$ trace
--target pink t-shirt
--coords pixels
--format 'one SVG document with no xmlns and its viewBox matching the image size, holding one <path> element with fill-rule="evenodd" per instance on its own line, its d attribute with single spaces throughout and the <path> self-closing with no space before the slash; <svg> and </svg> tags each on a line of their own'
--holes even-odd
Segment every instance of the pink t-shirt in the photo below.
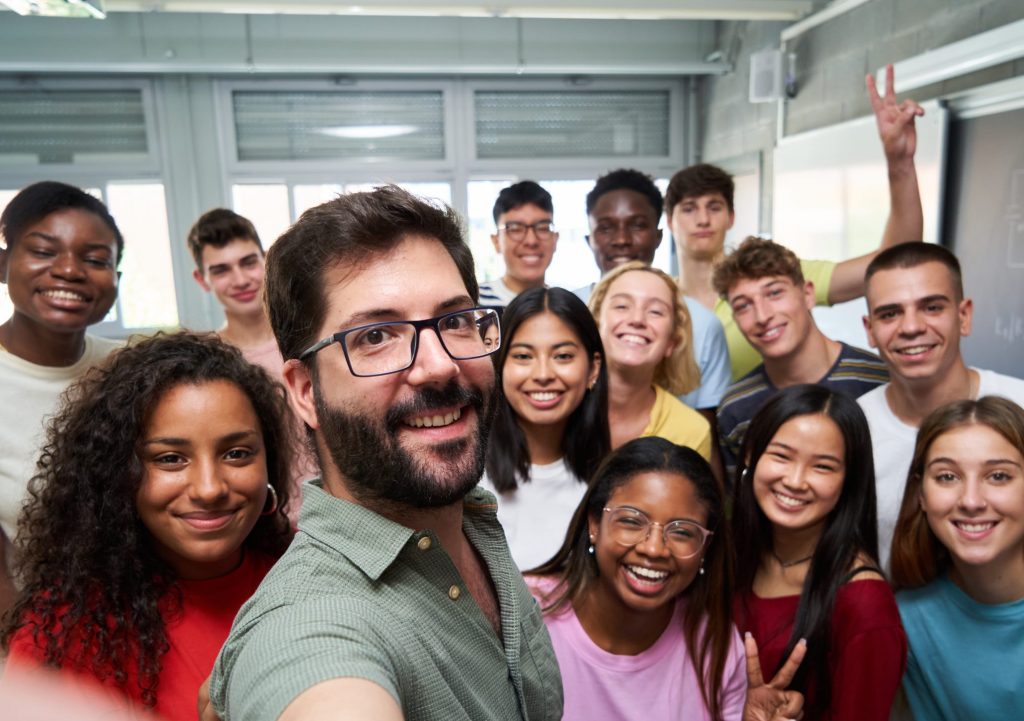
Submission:
<svg viewBox="0 0 1024 721">
<path fill-rule="evenodd" d="M 557 614 L 544 616 L 560 668 L 564 692 L 564 721 L 711 721 L 698 685 L 697 674 L 686 647 L 683 625 L 686 601 L 680 598 L 667 629 L 650 648 L 636 655 L 616 655 L 603 650 L 590 639 L 570 606 Z M 733 637 L 724 672 L 720 701 L 724 721 L 742 720 L 747 688 L 744 652 L 738 633 L 733 629 Z M 553 579 L 528 578 L 527 582 L 536 597 L 554 587 Z"/>
</svg>

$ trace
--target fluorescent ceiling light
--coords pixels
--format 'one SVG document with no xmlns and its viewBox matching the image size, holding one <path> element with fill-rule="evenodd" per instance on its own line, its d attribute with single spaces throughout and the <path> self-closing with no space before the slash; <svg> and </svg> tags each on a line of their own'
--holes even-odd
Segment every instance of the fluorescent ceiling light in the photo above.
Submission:
<svg viewBox="0 0 1024 721">
<path fill-rule="evenodd" d="M 162 12 L 272 14 L 393 16 L 498 17 L 550 19 L 710 20 L 797 20 L 813 10 L 813 0 L 504 0 L 498 3 L 475 0 L 361 0 L 350 4 L 333 0 L 226 0 L 162 0 L 155 5 Z M 118 12 L 147 12 L 155 6 L 153 0 L 106 0 L 108 10 Z"/>
<path fill-rule="evenodd" d="M 28 16 L 81 17 L 105 19 L 106 15 L 103 8 L 103 0 L 0 0 L 0 5 L 6 6 L 20 15 Z"/>
<path fill-rule="evenodd" d="M 930 51 L 894 64 L 895 76 L 895 91 L 899 94 L 911 89 L 922 87 L 1024 57 L 1024 19 L 1000 27 Z M 884 87 L 885 67 L 878 69 L 876 76 L 880 87 Z"/>
<path fill-rule="evenodd" d="M 412 134 L 418 130 L 417 126 L 411 125 L 355 125 L 353 126 L 342 126 L 323 128 L 319 132 L 323 134 L 341 138 L 356 139 L 376 139 L 396 137 Z"/>
</svg>

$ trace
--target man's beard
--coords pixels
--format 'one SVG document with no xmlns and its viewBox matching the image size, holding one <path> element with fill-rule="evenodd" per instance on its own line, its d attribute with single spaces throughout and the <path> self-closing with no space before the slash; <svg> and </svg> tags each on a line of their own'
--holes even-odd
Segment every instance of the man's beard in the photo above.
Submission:
<svg viewBox="0 0 1024 721">
<path fill-rule="evenodd" d="M 493 392 L 464 387 L 452 381 L 442 389 L 422 388 L 412 400 L 390 407 L 382 419 L 348 412 L 327 404 L 317 379 L 314 383 L 316 410 L 322 436 L 335 466 L 345 479 L 348 491 L 363 504 L 370 506 L 399 504 L 416 508 L 438 508 L 460 501 L 478 482 L 484 469 L 487 441 L 493 409 Z M 463 407 L 468 405 L 474 409 L 476 417 L 476 433 L 468 437 L 431 446 L 433 457 L 416 458 L 400 445 L 398 434 L 405 418 L 442 408 Z"/>
</svg>

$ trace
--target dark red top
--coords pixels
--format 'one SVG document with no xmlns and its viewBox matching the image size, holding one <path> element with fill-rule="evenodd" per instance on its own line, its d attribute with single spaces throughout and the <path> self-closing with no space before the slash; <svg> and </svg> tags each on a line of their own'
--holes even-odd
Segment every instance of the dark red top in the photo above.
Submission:
<svg viewBox="0 0 1024 721">
<path fill-rule="evenodd" d="M 906 666 L 907 642 L 893 594 L 887 582 L 876 579 L 849 582 L 840 588 L 833 610 L 828 661 L 831 683 L 831 701 L 825 714 L 815 717 L 805 715 L 805 721 L 812 721 L 816 718 L 831 721 L 888 721 L 892 704 Z M 741 634 L 749 631 L 757 643 L 765 681 L 770 680 L 782 665 L 784 652 L 789 642 L 799 602 L 799 595 L 763 599 L 749 592 L 736 600 L 734 618 Z M 809 701 L 813 702 L 815 691 L 813 687 L 808 690 Z"/>
<path fill-rule="evenodd" d="M 171 648 L 160 658 L 161 670 L 157 690 L 156 712 L 166 721 L 195 721 L 197 690 L 211 672 L 215 658 L 227 636 L 235 616 L 241 605 L 250 597 L 273 564 L 275 560 L 259 553 L 247 552 L 240 567 L 223 577 L 202 581 L 179 580 L 183 602 L 180 614 L 165 615 L 165 631 Z M 29 621 L 12 638 L 7 662 L 8 668 L 39 668 L 44 655 L 33 639 L 34 624 Z M 108 693 L 121 696 L 127 694 L 130 705 L 142 709 L 141 689 L 138 684 L 134 659 L 126 670 L 129 679 L 122 689 L 109 680 L 103 684 Z M 63 667 L 59 671 L 83 678 L 96 680 L 90 671 L 72 667 Z M 73 637 L 66 641 L 80 647 L 81 640 Z"/>
</svg>

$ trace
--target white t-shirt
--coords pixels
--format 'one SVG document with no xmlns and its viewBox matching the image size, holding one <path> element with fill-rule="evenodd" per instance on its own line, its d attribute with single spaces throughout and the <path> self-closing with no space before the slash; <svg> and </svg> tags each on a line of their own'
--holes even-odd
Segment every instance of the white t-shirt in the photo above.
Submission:
<svg viewBox="0 0 1024 721">
<path fill-rule="evenodd" d="M 889 384 L 885 384 L 861 396 L 858 401 L 867 418 L 872 439 L 878 513 L 880 563 L 887 569 L 894 530 L 902 501 L 907 476 L 913 454 L 918 429 L 903 422 L 890 409 L 885 394 Z M 978 398 L 988 395 L 1002 396 L 1024 407 L 1024 380 L 986 370 L 973 369 L 979 374 Z"/>
<path fill-rule="evenodd" d="M 479 484 L 496 496 L 498 503 L 498 519 L 505 532 L 513 560 L 521 570 L 532 569 L 549 560 L 561 546 L 564 541 L 570 521 L 587 487 L 568 467 L 563 459 L 551 464 L 530 466 L 530 481 L 519 483 L 515 491 L 505 494 L 498 493 L 485 473 Z"/>
<path fill-rule="evenodd" d="M 33 364 L 5 351 L 0 351 L 0 526 L 9 541 L 13 541 L 20 509 L 27 495 L 28 480 L 36 474 L 36 464 L 45 436 L 46 424 L 55 411 L 61 393 L 76 379 L 102 360 L 122 343 L 86 334 L 84 354 L 74 365 L 63 367 L 52 367 Z"/>
</svg>

